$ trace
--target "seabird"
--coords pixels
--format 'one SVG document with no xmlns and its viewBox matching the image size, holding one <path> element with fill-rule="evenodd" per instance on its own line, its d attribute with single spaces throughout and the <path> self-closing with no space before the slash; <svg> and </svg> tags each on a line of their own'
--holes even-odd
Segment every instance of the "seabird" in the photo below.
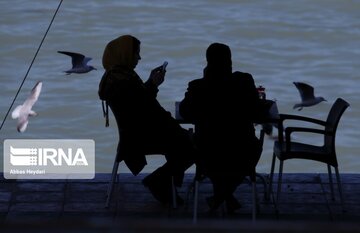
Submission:
<svg viewBox="0 0 360 233">
<path fill-rule="evenodd" d="M 58 53 L 64 54 L 70 56 L 72 59 L 72 68 L 64 72 L 68 75 L 72 73 L 76 73 L 78 74 L 82 73 L 86 73 L 92 70 L 96 70 L 97 69 L 92 66 L 87 65 L 87 63 L 93 58 L 87 57 L 86 57 L 82 54 L 78 53 L 63 51 L 58 51 Z"/>
<path fill-rule="evenodd" d="M 38 114 L 32 110 L 32 106 L 36 103 L 40 94 L 42 87 L 42 82 L 38 81 L 31 91 L 31 95 L 27 98 L 23 104 L 18 106 L 13 110 L 12 115 L 11 115 L 13 119 L 18 119 L 17 128 L 18 132 L 23 132 L 26 130 L 28 123 L 28 117 L 31 116 L 35 116 Z"/>
<path fill-rule="evenodd" d="M 314 94 L 314 88 L 308 84 L 300 82 L 293 82 L 300 94 L 301 100 L 301 102 L 294 105 L 293 108 L 294 109 L 298 108 L 298 111 L 302 110 L 303 107 L 307 107 L 315 105 L 323 101 L 325 101 L 327 100 L 320 96 L 315 97 Z"/>
</svg>

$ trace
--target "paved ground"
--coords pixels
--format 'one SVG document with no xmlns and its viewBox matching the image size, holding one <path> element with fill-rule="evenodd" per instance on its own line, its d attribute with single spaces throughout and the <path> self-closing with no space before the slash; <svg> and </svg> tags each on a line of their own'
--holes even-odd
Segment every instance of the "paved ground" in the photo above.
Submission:
<svg viewBox="0 0 360 233">
<path fill-rule="evenodd" d="M 284 174 L 283 192 L 280 201 L 275 205 L 272 196 L 268 199 L 264 198 L 264 186 L 261 182 L 257 183 L 259 206 L 256 222 L 251 222 L 252 204 L 250 184 L 244 183 L 237 189 L 237 196 L 243 207 L 235 214 L 229 215 L 222 209 L 212 215 L 208 215 L 205 197 L 210 195 L 211 186 L 206 179 L 200 186 L 198 222 L 194 225 L 192 212 L 193 208 L 193 193 L 187 194 L 194 174 L 188 174 L 185 179 L 185 184 L 179 191 L 180 195 L 187 200 L 185 205 L 175 209 L 160 204 L 154 199 L 146 188 L 142 186 L 141 181 L 145 174 L 135 177 L 130 174 L 121 174 L 109 209 L 105 209 L 106 192 L 110 174 L 97 174 L 95 180 L 0 180 L 0 232 L 17 232 L 25 228 L 31 232 L 47 232 L 51 227 L 53 232 L 64 232 L 80 232 L 88 230 L 92 232 L 109 232 L 114 229 L 122 228 L 124 232 L 165 232 L 177 230 L 191 232 L 231 232 L 245 229 L 249 232 L 292 232 L 302 231 L 312 232 L 318 229 L 324 229 L 328 232 L 360 232 L 360 174 L 342 174 L 343 189 L 345 199 L 344 212 L 339 200 L 337 191 L 335 201 L 331 200 L 327 174 Z"/>
</svg>

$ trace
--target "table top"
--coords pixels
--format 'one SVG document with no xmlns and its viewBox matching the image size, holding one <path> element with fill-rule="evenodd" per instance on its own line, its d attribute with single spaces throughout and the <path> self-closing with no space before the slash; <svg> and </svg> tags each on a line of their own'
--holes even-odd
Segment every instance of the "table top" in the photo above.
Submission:
<svg viewBox="0 0 360 233">
<path fill-rule="evenodd" d="M 276 102 L 277 101 L 268 100 L 272 102 L 272 104 L 269 110 L 269 115 L 267 120 L 265 121 L 268 122 L 277 122 L 277 121 L 279 118 L 279 113 L 278 108 Z M 175 119 L 181 124 L 191 124 L 191 123 L 183 119 L 179 112 L 179 107 L 180 101 L 176 101 L 175 104 Z"/>
</svg>

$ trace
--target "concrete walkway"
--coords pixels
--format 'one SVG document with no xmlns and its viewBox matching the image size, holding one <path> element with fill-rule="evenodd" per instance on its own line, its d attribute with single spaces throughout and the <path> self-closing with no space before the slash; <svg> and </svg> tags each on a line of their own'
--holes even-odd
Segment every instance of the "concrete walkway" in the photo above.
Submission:
<svg viewBox="0 0 360 233">
<path fill-rule="evenodd" d="M 110 179 L 110 174 L 97 174 L 95 180 L 9 180 L 1 179 L 0 190 L 0 232 L 14 232 L 24 228 L 38 232 L 46 232 L 49 228 L 62 229 L 70 233 L 73 228 L 78 232 L 103 229 L 97 232 L 105 232 L 115 229 L 123 228 L 124 232 L 135 230 L 141 232 L 167 232 L 171 229 L 181 229 L 188 232 L 219 232 L 223 231 L 230 232 L 246 229 L 250 232 L 264 232 L 272 228 L 278 232 L 294 232 L 301 227 L 302 231 L 310 232 L 317 227 L 323 227 L 328 228 L 327 232 L 360 232 L 360 174 L 341 174 L 345 201 L 345 212 L 343 212 L 337 191 L 335 201 L 331 200 L 330 190 L 326 174 L 284 174 L 283 181 L 283 191 L 280 201 L 275 205 L 272 197 L 267 200 L 264 196 L 264 186 L 260 181 L 257 185 L 258 197 L 260 204 L 256 222 L 251 222 L 251 186 L 245 182 L 239 186 L 236 194 L 243 207 L 233 215 L 228 215 L 221 209 L 213 215 L 208 215 L 205 197 L 211 195 L 211 185 L 207 179 L 200 186 L 198 223 L 192 224 L 193 195 L 187 195 L 194 174 L 186 174 L 185 182 L 179 193 L 186 201 L 185 205 L 175 209 L 159 204 L 140 182 L 147 174 L 141 174 L 136 177 L 130 174 L 120 174 L 118 183 L 109 209 L 104 208 L 105 204 L 107 186 Z M 311 228 L 304 230 L 305 226 L 310 224 Z"/>
</svg>

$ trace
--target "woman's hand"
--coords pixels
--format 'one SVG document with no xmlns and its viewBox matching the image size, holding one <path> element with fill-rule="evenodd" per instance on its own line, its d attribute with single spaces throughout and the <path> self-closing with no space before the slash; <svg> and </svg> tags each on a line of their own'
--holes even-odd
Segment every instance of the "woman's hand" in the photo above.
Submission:
<svg viewBox="0 0 360 233">
<path fill-rule="evenodd" d="M 164 70 L 162 70 L 162 66 L 161 66 L 152 70 L 149 77 L 148 81 L 149 81 L 154 85 L 157 87 L 161 85 L 163 82 L 165 78 L 165 75 L 166 71 Z"/>
</svg>

